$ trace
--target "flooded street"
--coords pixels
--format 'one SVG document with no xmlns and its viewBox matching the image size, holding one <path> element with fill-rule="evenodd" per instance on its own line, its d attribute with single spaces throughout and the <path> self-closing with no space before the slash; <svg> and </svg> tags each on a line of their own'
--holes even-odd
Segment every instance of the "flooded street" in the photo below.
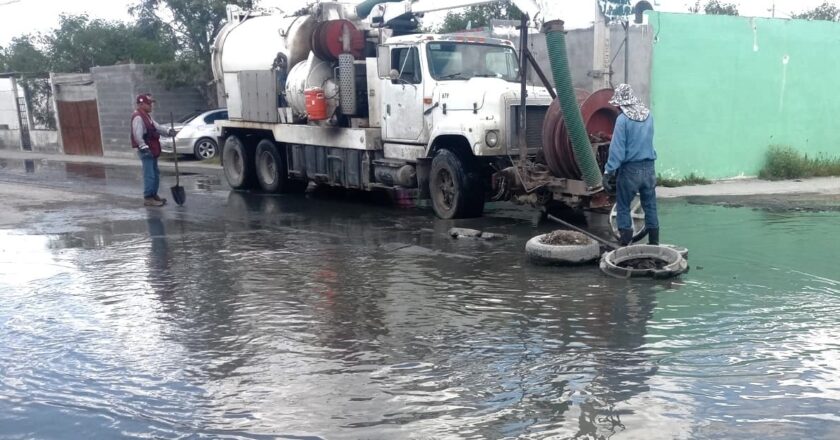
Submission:
<svg viewBox="0 0 840 440">
<path fill-rule="evenodd" d="M 429 209 L 393 208 L 371 197 L 325 196 L 265 196 L 228 191 L 218 175 L 193 174 L 181 180 L 188 193 L 185 207 L 141 208 L 139 169 L 54 163 L 3 161 L 0 173 L 0 196 L 28 200 L 0 217 L 0 438 L 76 439 L 90 438 L 487 439 L 641 439 L 837 439 L 840 435 L 840 212 L 785 212 L 664 200 L 659 207 L 663 242 L 689 247 L 691 271 L 676 281 L 627 281 L 608 278 L 595 267 L 565 268 L 535 265 L 526 260 L 524 245 L 529 238 L 558 228 L 532 211 L 506 204 L 490 205 L 484 219 L 439 221 Z M 446 232 L 454 225 L 507 235 L 501 241 L 453 240 Z M 160 195 L 168 197 L 170 181 L 165 172 Z"/>
</svg>

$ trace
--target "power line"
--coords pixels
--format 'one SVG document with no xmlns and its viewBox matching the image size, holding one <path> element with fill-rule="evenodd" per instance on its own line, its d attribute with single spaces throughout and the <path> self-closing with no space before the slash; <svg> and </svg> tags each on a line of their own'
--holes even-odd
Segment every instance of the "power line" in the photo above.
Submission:
<svg viewBox="0 0 840 440">
<path fill-rule="evenodd" d="M 3 6 L 20 2 L 22 0 L 10 0 L 0 3 L 0 6 Z"/>
</svg>

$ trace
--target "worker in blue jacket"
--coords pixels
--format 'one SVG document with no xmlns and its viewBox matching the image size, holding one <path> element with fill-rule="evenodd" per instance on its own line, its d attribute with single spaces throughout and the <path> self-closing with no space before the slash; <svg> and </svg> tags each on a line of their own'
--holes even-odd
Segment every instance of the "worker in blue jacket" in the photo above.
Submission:
<svg viewBox="0 0 840 440">
<path fill-rule="evenodd" d="M 633 230 L 630 208 L 633 199 L 638 193 L 645 216 L 645 224 L 648 232 L 649 244 L 659 245 L 659 224 L 657 215 L 655 162 L 657 155 L 653 145 L 654 129 L 653 118 L 649 111 L 634 94 L 630 84 L 620 84 L 609 103 L 621 109 L 621 113 L 617 119 L 609 151 L 609 158 L 605 167 L 604 186 L 607 191 L 616 193 L 617 217 L 621 245 L 626 246 L 632 242 Z"/>
</svg>

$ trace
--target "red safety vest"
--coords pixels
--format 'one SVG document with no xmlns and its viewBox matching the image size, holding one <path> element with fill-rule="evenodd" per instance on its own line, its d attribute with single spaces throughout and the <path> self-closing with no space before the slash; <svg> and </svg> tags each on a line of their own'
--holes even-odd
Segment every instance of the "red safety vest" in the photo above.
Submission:
<svg viewBox="0 0 840 440">
<path fill-rule="evenodd" d="M 131 124 L 133 128 L 133 120 L 138 116 L 142 118 L 145 128 L 144 143 L 149 146 L 150 151 L 155 158 L 159 157 L 161 153 L 160 134 L 153 124 L 150 116 L 147 113 L 137 110 L 132 114 L 130 126 Z M 134 132 L 132 127 L 131 134 L 131 143 L 133 148 L 137 149 L 141 144 L 134 136 Z"/>
</svg>

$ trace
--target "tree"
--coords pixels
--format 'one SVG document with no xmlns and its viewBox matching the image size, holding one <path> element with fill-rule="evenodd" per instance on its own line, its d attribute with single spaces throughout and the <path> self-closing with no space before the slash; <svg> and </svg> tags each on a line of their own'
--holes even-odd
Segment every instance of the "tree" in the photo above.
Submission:
<svg viewBox="0 0 840 440">
<path fill-rule="evenodd" d="M 616 20 L 625 21 L 633 12 L 633 8 L 630 0 L 599 0 L 600 7 L 609 21 Z"/>
<path fill-rule="evenodd" d="M 49 57 L 37 47 L 37 37 L 30 34 L 26 34 L 18 37 L 13 38 L 9 46 L 4 49 L 0 57 L 3 61 L 3 70 L 13 72 L 17 72 L 29 74 L 47 74 L 50 69 Z"/>
<path fill-rule="evenodd" d="M 164 30 L 172 35 L 180 48 L 177 62 L 159 66 L 156 73 L 169 86 L 190 84 L 195 87 L 207 100 L 209 104 L 214 104 L 216 97 L 215 91 L 208 89 L 207 85 L 212 77 L 211 62 L 211 52 L 213 40 L 223 25 L 226 18 L 226 5 L 238 5 L 244 9 L 253 9 L 256 0 L 138 0 L 136 4 L 130 8 L 130 13 L 135 16 L 139 27 L 154 32 L 155 29 Z M 189 71 L 183 72 L 186 67 Z"/>
<path fill-rule="evenodd" d="M 723 3 L 718 0 L 711 0 L 705 5 L 704 10 L 705 14 L 710 15 L 723 15 L 738 16 L 739 14 L 738 10 L 736 5 L 732 3 Z"/>
<path fill-rule="evenodd" d="M 522 12 L 514 6 L 506 3 L 495 3 L 468 7 L 462 12 L 451 12 L 447 13 L 441 26 L 438 30 L 439 33 L 448 33 L 488 26 L 492 19 L 520 20 L 522 16 Z"/>
<path fill-rule="evenodd" d="M 840 21 L 840 9 L 832 4 L 825 2 L 811 10 L 808 10 L 797 14 L 793 14 L 791 18 L 800 19 L 833 21 Z"/>
<path fill-rule="evenodd" d="M 69 16 L 61 15 L 59 22 L 59 27 L 40 38 L 50 59 L 50 67 L 53 72 L 88 72 L 91 67 L 117 64 L 121 62 L 156 63 L 168 62 L 175 58 L 176 47 L 173 37 L 164 33 L 150 34 L 148 29 L 119 22 L 111 22 L 99 19 L 90 19 L 87 15 Z"/>
<path fill-rule="evenodd" d="M 24 91 L 24 96 L 27 100 L 27 106 L 31 112 L 36 125 L 47 128 L 55 128 L 55 119 L 50 107 L 50 99 L 51 93 L 48 80 L 44 79 L 48 76 L 50 63 L 47 55 L 37 47 L 37 37 L 29 34 L 13 38 L 9 46 L 0 53 L 0 70 L 14 72 L 18 75 L 17 83 Z"/>
<path fill-rule="evenodd" d="M 689 7 L 689 12 L 697 14 L 701 12 L 701 11 L 708 15 L 725 15 L 738 16 L 739 14 L 736 4 L 730 3 L 723 3 L 718 0 L 712 0 L 701 7 L 701 0 L 696 0 L 694 6 Z"/>
<path fill-rule="evenodd" d="M 129 61 L 144 63 L 159 63 L 173 60 L 175 56 L 174 40 L 161 34 L 155 35 L 149 33 L 149 29 L 123 23 L 90 18 L 86 15 L 60 17 L 58 28 L 37 36 L 25 35 L 15 38 L 8 47 L 0 51 L 0 70 L 16 72 L 18 76 L 18 83 L 24 92 L 36 126 L 55 129 L 55 122 L 50 100 L 51 90 L 48 79 L 49 72 L 88 72 L 91 67 Z"/>
</svg>

